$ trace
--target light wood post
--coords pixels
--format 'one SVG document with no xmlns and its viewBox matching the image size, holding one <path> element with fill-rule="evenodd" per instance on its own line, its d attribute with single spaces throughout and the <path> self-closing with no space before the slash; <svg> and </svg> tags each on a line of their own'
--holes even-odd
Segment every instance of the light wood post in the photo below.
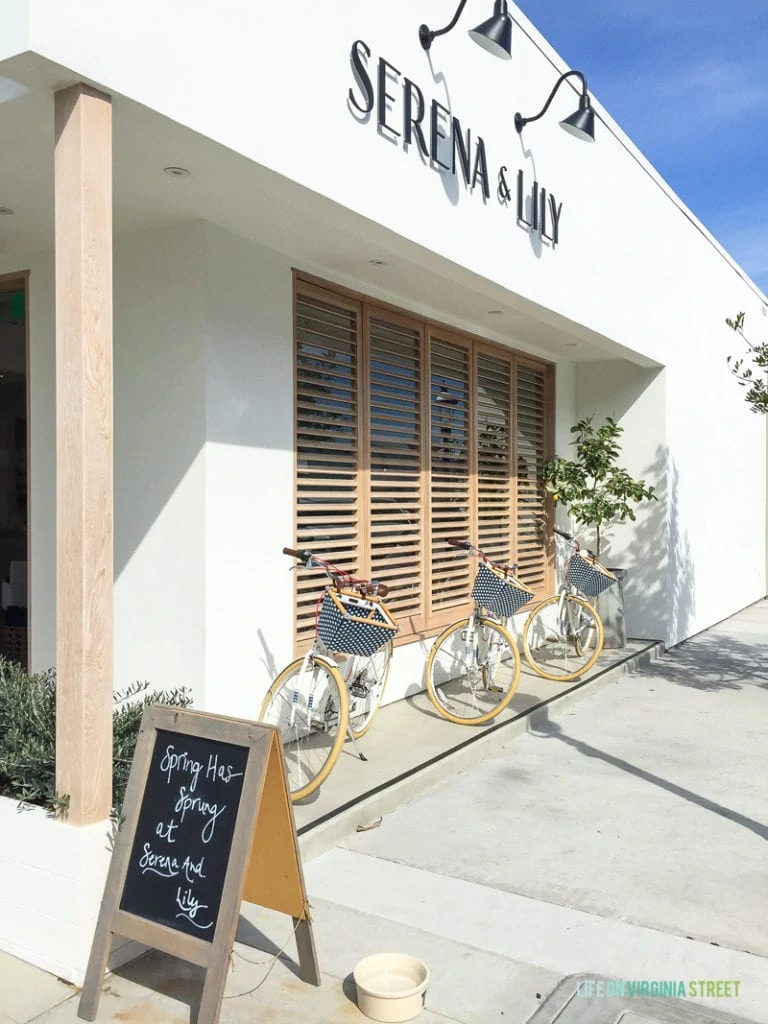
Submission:
<svg viewBox="0 0 768 1024">
<path fill-rule="evenodd" d="M 56 783 L 58 794 L 70 795 L 69 823 L 83 826 L 109 817 L 112 795 L 113 581 L 113 386 L 112 317 L 112 135 L 110 98 L 81 83 L 55 94 L 56 441 L 57 445 L 57 659 Z"/>
</svg>

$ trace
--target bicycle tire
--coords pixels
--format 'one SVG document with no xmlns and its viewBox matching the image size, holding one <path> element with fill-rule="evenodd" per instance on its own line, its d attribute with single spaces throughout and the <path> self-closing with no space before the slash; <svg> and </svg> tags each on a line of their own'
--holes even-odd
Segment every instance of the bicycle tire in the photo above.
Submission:
<svg viewBox="0 0 768 1024">
<path fill-rule="evenodd" d="M 346 687 L 337 668 L 330 659 L 314 653 L 309 662 L 314 671 L 321 670 L 333 686 L 325 702 L 324 716 L 328 714 L 327 701 L 335 694 L 338 718 L 335 735 L 321 766 L 308 782 L 294 789 L 292 783 L 293 765 L 299 758 L 299 741 L 307 738 L 297 736 L 295 757 L 290 748 L 290 744 L 279 724 L 270 720 L 269 710 L 283 688 L 291 683 L 291 677 L 299 673 L 306 659 L 298 658 L 283 669 L 269 688 L 261 707 L 259 721 L 277 726 L 281 733 L 292 803 L 296 803 L 312 794 L 325 782 L 337 761 L 347 733 L 348 721 L 348 697 Z M 294 705 L 294 689 L 278 708 L 278 711 L 290 710 Z M 310 719 L 307 736 L 313 733 Z M 309 701 L 305 699 L 305 707 L 309 708 Z"/>
<path fill-rule="evenodd" d="M 393 653 L 393 642 L 390 638 L 387 644 L 368 659 L 370 664 L 382 651 L 385 659 L 385 666 L 383 672 L 383 678 L 380 684 L 373 702 L 370 707 L 361 728 L 354 730 L 353 725 L 354 720 L 352 702 L 355 698 L 350 695 L 350 733 L 355 740 L 362 738 L 369 730 L 380 708 L 390 673 Z"/>
<path fill-rule="evenodd" d="M 427 691 L 433 705 L 442 717 L 456 724 L 465 725 L 483 725 L 498 716 L 508 705 L 514 697 L 520 677 L 520 658 L 516 643 L 507 629 L 499 623 L 484 616 L 476 616 L 475 625 L 496 632 L 507 646 L 513 661 L 513 676 L 506 692 L 500 697 L 495 705 L 485 713 L 474 717 L 461 717 L 445 707 L 438 693 L 438 687 L 445 684 L 435 684 L 435 662 L 444 645 L 454 634 L 458 635 L 453 642 L 461 652 L 464 642 L 460 634 L 468 629 L 470 621 L 469 616 L 446 627 L 438 636 L 433 645 L 428 658 L 426 668 Z M 494 670 L 494 675 L 497 673 L 502 660 L 500 658 Z M 454 682 L 461 677 L 457 676 L 448 681 Z M 457 659 L 453 656 L 454 664 Z"/>
<path fill-rule="evenodd" d="M 586 674 L 594 665 L 602 652 L 604 637 L 603 625 L 598 613 L 594 606 L 584 599 L 573 594 L 554 594 L 537 604 L 530 612 L 523 627 L 522 638 L 523 654 L 527 663 L 536 674 L 551 681 L 564 682 L 575 680 Z M 561 600 L 568 605 L 576 605 L 583 615 L 584 611 L 592 617 L 596 633 L 594 647 L 584 663 L 580 665 L 575 671 L 555 673 L 548 671 L 537 662 L 535 651 L 552 649 L 552 644 L 559 641 L 566 647 L 572 643 L 577 655 L 580 648 L 585 654 L 591 644 L 587 645 L 575 638 L 563 639 L 560 622 L 556 628 L 551 626 L 540 617 L 551 606 L 559 604 Z M 544 644 L 539 647 L 532 647 L 531 642 L 535 623 L 538 623 L 540 635 L 551 638 L 549 648 Z"/>
</svg>

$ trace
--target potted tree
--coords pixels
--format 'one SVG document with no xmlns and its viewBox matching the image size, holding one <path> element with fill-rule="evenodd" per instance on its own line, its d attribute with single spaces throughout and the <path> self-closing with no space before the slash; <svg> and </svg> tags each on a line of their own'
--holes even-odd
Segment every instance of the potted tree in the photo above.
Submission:
<svg viewBox="0 0 768 1024">
<path fill-rule="evenodd" d="M 609 416 L 601 426 L 593 426 L 594 416 L 588 416 L 572 426 L 571 433 L 576 436 L 572 443 L 576 449 L 576 459 L 567 459 L 557 456 L 550 459 L 544 465 L 542 478 L 554 501 L 565 506 L 576 523 L 594 529 L 594 554 L 600 558 L 604 529 L 612 525 L 636 519 L 634 507 L 642 501 L 657 500 L 654 486 L 647 486 L 644 480 L 634 480 L 627 471 L 617 464 L 621 453 L 620 438 L 624 429 Z M 626 569 L 610 567 L 620 582 L 604 593 L 599 600 L 599 609 L 605 629 L 605 648 L 624 647 L 625 641 L 622 581 L 626 574 Z"/>
</svg>

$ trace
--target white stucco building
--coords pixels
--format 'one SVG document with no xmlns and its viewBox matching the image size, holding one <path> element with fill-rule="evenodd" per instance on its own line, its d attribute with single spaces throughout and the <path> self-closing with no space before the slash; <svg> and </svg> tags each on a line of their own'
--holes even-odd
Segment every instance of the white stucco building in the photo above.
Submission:
<svg viewBox="0 0 768 1024">
<path fill-rule="evenodd" d="M 629 634 L 676 643 L 766 595 L 766 428 L 748 409 L 724 362 L 733 340 L 722 321 L 739 310 L 762 325 L 768 300 L 663 180 L 594 97 L 595 143 L 586 145 L 557 126 L 578 105 L 579 82 L 564 82 L 545 117 L 517 133 L 513 115 L 537 113 L 566 64 L 514 6 L 511 60 L 498 60 L 473 44 L 465 31 L 491 14 L 490 0 L 471 0 L 457 28 L 422 49 L 418 24 L 442 27 L 454 13 L 442 0 L 376 5 L 347 1 L 302 5 L 287 35 L 284 5 L 187 1 L 4 0 L 0 49 L 0 207 L 0 269 L 8 290 L 26 289 L 27 369 L 18 366 L 19 332 L 0 322 L 0 345 L 27 393 L 29 661 L 35 671 L 58 663 L 68 616 L 99 615 L 89 570 L 80 573 L 83 601 L 57 607 L 57 407 L 61 431 L 69 358 L 55 338 L 78 320 L 100 346 L 111 345 L 88 284 L 108 272 L 97 248 L 77 243 L 65 210 L 87 209 L 93 179 L 105 189 L 112 152 L 114 235 L 114 686 L 145 678 L 162 687 L 189 686 L 199 708 L 252 719 L 271 678 L 306 637 L 312 598 L 297 590 L 282 546 L 327 543 L 329 553 L 387 581 L 404 627 L 388 699 L 419 683 L 430 636 L 467 601 L 469 578 L 455 581 L 439 540 L 460 530 L 501 546 L 542 593 L 553 581 L 551 533 L 531 528 L 530 512 L 547 513 L 533 471 L 550 452 L 566 453 L 571 425 L 584 415 L 613 416 L 625 427 L 623 460 L 632 474 L 656 485 L 659 502 L 642 507 L 636 523 L 611 531 L 608 560 L 631 571 L 625 588 Z M 52 869 L 36 853 L 42 839 L 0 840 L 0 946 L 75 980 L 81 978 L 104 873 L 99 810 L 66 827 L 69 860 L 61 872 L 65 895 L 41 904 L 39 879 Z M 67 128 L 63 90 L 88 85 L 79 149 L 64 150 Z M 73 515 L 86 538 L 99 535 L 88 507 L 91 433 L 77 420 L 68 436 L 82 438 L 84 511 Z M 78 393 L 87 407 L 91 387 L 110 389 L 110 368 L 85 354 Z M 502 423 L 503 496 L 486 499 L 496 474 L 483 433 Z M 82 282 L 55 285 L 56 249 L 82 270 Z M 113 245 L 106 213 L 87 221 L 106 247 Z M 59 479 L 80 456 L 60 438 Z M 60 501 L 58 564 L 69 558 Z M 100 112 L 111 106 L 111 145 Z M 27 883 L 11 869 L 27 857 Z M 444 487 L 464 499 L 447 508 Z"/>
</svg>

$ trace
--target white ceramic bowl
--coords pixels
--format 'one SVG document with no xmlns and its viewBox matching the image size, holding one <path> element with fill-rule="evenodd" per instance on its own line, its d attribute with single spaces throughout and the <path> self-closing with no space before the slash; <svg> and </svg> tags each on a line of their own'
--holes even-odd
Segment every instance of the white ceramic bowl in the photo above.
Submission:
<svg viewBox="0 0 768 1024">
<path fill-rule="evenodd" d="M 416 1017 L 423 1009 L 429 977 L 429 971 L 426 965 L 418 959 L 402 954 L 377 954 L 363 959 L 357 965 L 353 974 L 356 986 L 359 1010 L 371 1019 L 389 1024 L 408 1021 Z"/>
</svg>

